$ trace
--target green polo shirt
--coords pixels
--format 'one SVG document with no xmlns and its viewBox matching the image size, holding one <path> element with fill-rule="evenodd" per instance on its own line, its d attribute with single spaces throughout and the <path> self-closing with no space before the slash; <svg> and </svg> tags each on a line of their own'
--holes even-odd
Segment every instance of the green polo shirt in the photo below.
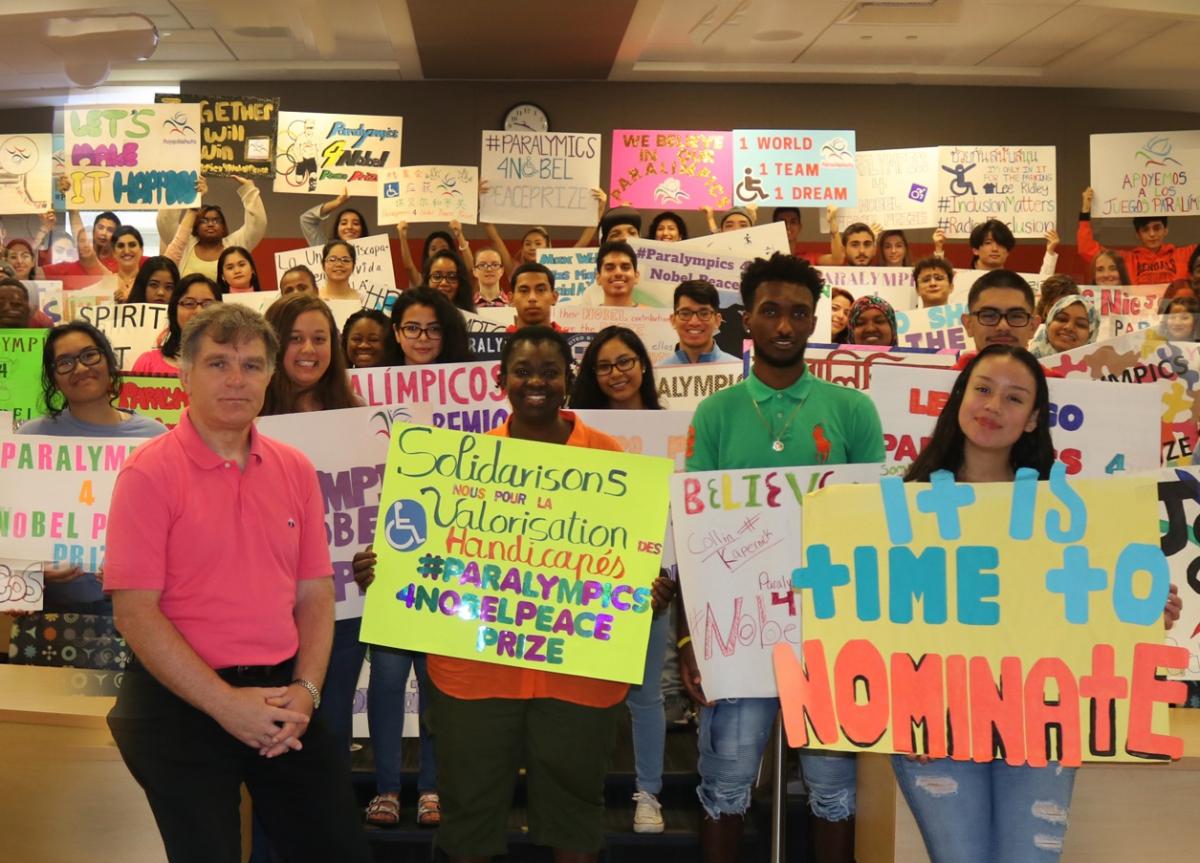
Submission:
<svg viewBox="0 0 1200 863">
<path fill-rule="evenodd" d="M 885 453 L 881 422 L 873 402 L 864 393 L 817 379 L 808 370 L 789 387 L 780 391 L 765 385 L 753 371 L 744 381 L 708 396 L 697 406 L 690 431 L 686 465 L 688 471 L 884 462 Z M 776 453 L 771 445 L 778 435 L 785 447 Z"/>
</svg>

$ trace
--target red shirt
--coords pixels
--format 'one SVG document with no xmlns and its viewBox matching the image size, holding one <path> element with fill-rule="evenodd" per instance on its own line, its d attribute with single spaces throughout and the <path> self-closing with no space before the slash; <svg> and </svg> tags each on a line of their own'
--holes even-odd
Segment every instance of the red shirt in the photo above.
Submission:
<svg viewBox="0 0 1200 863">
<path fill-rule="evenodd" d="M 201 659 L 214 668 L 242 665 L 274 665 L 295 655 L 300 641 L 293 616 L 298 580 L 331 577 L 333 571 L 325 531 L 323 499 L 313 464 L 299 451 L 261 435 L 252 427 L 245 469 L 221 457 L 204 443 L 185 410 L 176 428 L 143 444 L 127 459 L 117 479 L 109 511 L 104 590 L 159 590 L 159 607 Z"/>
<path fill-rule="evenodd" d="M 494 698 L 518 699 L 551 698 L 591 707 L 608 707 L 624 700 L 629 684 L 430 654 L 427 659 L 428 674 L 439 690 L 456 698 L 467 700 Z M 612 437 L 587 426 L 569 411 L 563 411 L 562 416 L 574 425 L 566 445 L 622 452 L 620 444 Z M 487 433 L 508 438 L 511 416 L 504 424 Z"/>
</svg>

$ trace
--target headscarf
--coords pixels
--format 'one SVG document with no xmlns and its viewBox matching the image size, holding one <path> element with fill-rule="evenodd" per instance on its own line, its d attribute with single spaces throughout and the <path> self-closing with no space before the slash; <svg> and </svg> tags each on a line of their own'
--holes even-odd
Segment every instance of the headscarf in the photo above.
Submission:
<svg viewBox="0 0 1200 863">
<path fill-rule="evenodd" d="M 1050 307 L 1045 320 L 1029 344 L 1029 350 L 1034 356 L 1039 358 L 1053 355 L 1061 352 L 1051 345 L 1048 336 L 1048 327 L 1059 312 L 1075 304 L 1082 304 L 1088 316 L 1089 330 L 1087 341 L 1077 347 L 1096 342 L 1100 326 L 1100 316 L 1092 299 L 1081 295 L 1070 294 L 1060 298 Z"/>
<path fill-rule="evenodd" d="M 884 314 L 892 330 L 891 346 L 897 346 L 897 331 L 896 314 L 890 303 L 875 295 L 864 295 L 855 300 L 848 313 L 847 330 L 847 343 L 854 343 L 853 330 L 867 311 L 878 310 Z"/>
</svg>

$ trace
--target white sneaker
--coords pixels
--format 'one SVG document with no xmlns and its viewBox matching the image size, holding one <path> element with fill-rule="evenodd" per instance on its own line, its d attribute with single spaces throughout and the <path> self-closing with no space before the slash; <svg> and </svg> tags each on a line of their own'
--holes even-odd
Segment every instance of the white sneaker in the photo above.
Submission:
<svg viewBox="0 0 1200 863">
<path fill-rule="evenodd" d="M 655 834 L 662 833 L 665 828 L 661 805 L 654 794 L 638 790 L 633 796 L 636 806 L 633 823 L 633 829 L 635 833 L 646 833 Z"/>
</svg>

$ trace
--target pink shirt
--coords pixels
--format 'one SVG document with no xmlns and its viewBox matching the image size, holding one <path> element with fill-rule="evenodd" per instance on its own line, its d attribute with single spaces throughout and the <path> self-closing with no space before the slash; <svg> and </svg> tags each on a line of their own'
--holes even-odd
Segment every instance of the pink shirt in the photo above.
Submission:
<svg viewBox="0 0 1200 863">
<path fill-rule="evenodd" d="M 161 349 L 153 348 L 141 354 L 135 361 L 131 370 L 130 374 L 145 374 L 166 375 L 178 377 L 179 373 L 178 367 L 170 365 L 163 357 Z"/>
<path fill-rule="evenodd" d="M 104 590 L 160 590 L 159 608 L 201 658 L 212 667 L 276 664 L 296 654 L 299 640 L 293 614 L 298 580 L 331 577 L 332 566 L 325 533 L 323 501 L 314 467 L 298 450 L 262 436 L 252 427 L 245 470 L 221 458 L 203 442 L 185 410 L 176 429 L 142 444 L 125 462 L 115 486 L 109 511 Z"/>
</svg>

